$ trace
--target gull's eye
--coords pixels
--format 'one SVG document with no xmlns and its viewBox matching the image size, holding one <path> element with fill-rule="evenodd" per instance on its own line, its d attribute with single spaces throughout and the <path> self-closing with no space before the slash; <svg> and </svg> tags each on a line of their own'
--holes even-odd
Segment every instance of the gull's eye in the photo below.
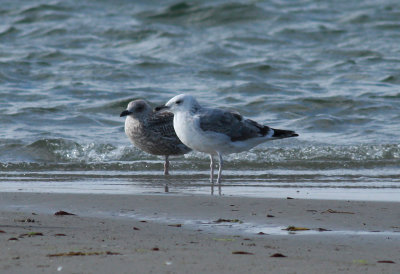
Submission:
<svg viewBox="0 0 400 274">
<path fill-rule="evenodd" d="M 176 103 L 177 104 L 179 105 L 180 104 L 184 101 L 182 100 L 177 100 Z"/>
<path fill-rule="evenodd" d="M 144 105 L 140 104 L 138 104 L 135 109 L 136 112 L 142 112 L 144 109 Z"/>
</svg>

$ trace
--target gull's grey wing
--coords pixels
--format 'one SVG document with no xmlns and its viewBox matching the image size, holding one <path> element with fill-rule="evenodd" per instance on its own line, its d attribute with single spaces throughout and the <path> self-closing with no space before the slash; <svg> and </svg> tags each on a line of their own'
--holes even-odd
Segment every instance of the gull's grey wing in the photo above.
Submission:
<svg viewBox="0 0 400 274">
<path fill-rule="evenodd" d="M 200 121 L 200 128 L 204 131 L 211 131 L 224 134 L 230 137 L 231 141 L 243 141 L 251 138 L 262 137 L 270 133 L 271 129 L 267 126 L 263 126 L 252 120 L 248 119 L 244 119 L 240 114 L 236 112 L 219 109 L 204 109 L 198 114 Z"/>
</svg>

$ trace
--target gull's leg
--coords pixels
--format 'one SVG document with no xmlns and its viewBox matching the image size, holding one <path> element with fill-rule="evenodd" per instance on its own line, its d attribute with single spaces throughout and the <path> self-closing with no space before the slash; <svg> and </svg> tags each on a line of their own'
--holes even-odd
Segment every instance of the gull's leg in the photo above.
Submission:
<svg viewBox="0 0 400 274">
<path fill-rule="evenodd" d="M 213 186 L 213 182 L 214 166 L 213 156 L 211 153 L 210 156 L 210 182 Z"/>
<path fill-rule="evenodd" d="M 164 171 L 164 175 L 169 175 L 169 156 L 167 155 L 165 156 Z M 164 187 L 164 191 L 167 192 L 169 192 L 168 179 L 166 179 L 166 183 Z"/>
<path fill-rule="evenodd" d="M 164 171 L 164 175 L 169 175 L 169 162 L 168 158 L 169 160 L 169 155 L 167 155 L 165 156 Z"/>
<path fill-rule="evenodd" d="M 221 155 L 218 151 L 217 153 L 219 158 L 219 166 L 218 175 L 217 182 L 220 186 L 221 182 L 221 176 L 223 165 L 222 153 Z"/>
</svg>

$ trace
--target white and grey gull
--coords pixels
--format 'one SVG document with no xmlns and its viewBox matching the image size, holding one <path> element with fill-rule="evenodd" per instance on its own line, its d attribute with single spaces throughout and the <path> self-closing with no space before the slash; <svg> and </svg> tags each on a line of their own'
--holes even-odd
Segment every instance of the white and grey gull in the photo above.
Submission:
<svg viewBox="0 0 400 274">
<path fill-rule="evenodd" d="M 217 155 L 219 159 L 219 166 L 217 184 L 221 184 L 221 176 L 223 165 L 222 155 L 242 152 L 250 149 L 264 142 L 272 140 L 299 136 L 294 131 L 288 130 L 275 129 L 258 123 L 250 119 L 246 119 L 236 112 L 222 109 L 202 107 L 193 96 L 186 94 L 176 95 L 164 105 L 155 108 L 156 111 L 168 110 L 174 114 L 173 121 L 173 125 L 176 133 L 183 144 L 192 149 L 201 152 L 210 154 L 210 182 L 213 183 L 214 163 L 213 156 Z"/>
<path fill-rule="evenodd" d="M 155 155 L 161 155 L 165 156 L 164 171 L 165 176 L 169 174 L 169 155 L 182 155 L 192 150 L 186 146 L 180 141 L 175 132 L 173 125 L 173 114 L 170 112 L 155 112 L 146 100 L 139 99 L 133 101 L 128 104 L 127 109 L 120 114 L 120 117 L 126 117 L 125 122 L 125 133 L 133 144 L 140 149 L 148 153 Z"/>
</svg>

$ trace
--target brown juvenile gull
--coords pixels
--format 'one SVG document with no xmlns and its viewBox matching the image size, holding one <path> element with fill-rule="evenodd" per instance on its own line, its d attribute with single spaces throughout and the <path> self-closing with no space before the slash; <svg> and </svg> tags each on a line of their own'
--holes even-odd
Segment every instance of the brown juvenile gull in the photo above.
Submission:
<svg viewBox="0 0 400 274">
<path fill-rule="evenodd" d="M 148 153 L 155 155 L 165 155 L 164 175 L 169 175 L 169 155 L 182 155 L 192 150 L 186 146 L 180 141 L 175 132 L 173 126 L 173 114 L 169 112 L 154 112 L 150 105 L 146 101 L 139 99 L 129 103 L 126 110 L 121 113 L 120 117 L 126 116 L 125 125 L 125 132 L 131 141 L 135 146 Z"/>
<path fill-rule="evenodd" d="M 217 183 L 221 184 L 221 175 L 223 164 L 222 154 L 236 153 L 248 150 L 266 141 L 299 136 L 294 131 L 275 129 L 260 124 L 252 120 L 242 117 L 239 113 L 221 109 L 202 107 L 193 96 L 185 94 L 175 96 L 171 99 L 163 106 L 157 107 L 156 112 L 166 108 L 174 114 L 173 123 L 175 131 L 182 143 L 194 150 L 210 154 L 210 182 L 213 183 L 213 172 L 214 168 L 213 159 L 213 155 L 218 155 L 219 159 L 219 167 Z"/>
</svg>

